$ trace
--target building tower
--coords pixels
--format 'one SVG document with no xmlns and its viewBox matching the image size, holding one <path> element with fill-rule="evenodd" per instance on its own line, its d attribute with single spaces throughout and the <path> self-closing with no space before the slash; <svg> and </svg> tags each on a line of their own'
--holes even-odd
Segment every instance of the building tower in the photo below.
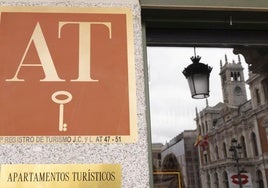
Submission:
<svg viewBox="0 0 268 188">
<path fill-rule="evenodd" d="M 225 54 L 225 63 L 222 67 L 222 62 L 221 60 L 220 67 L 220 72 L 222 88 L 223 96 L 223 102 L 230 105 L 231 106 L 237 106 L 242 104 L 247 101 L 246 89 L 245 85 L 245 81 L 244 77 L 243 68 L 241 64 L 240 56 L 238 54 L 238 63 L 232 62 L 233 63 L 228 63 L 227 57 Z"/>
</svg>

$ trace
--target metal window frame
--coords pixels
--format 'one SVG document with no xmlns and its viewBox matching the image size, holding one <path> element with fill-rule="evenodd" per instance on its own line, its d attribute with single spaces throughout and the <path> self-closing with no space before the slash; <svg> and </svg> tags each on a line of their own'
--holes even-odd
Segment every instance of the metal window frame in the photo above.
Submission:
<svg viewBox="0 0 268 188">
<path fill-rule="evenodd" d="M 152 156 L 150 152 L 152 148 L 151 143 L 151 133 L 150 112 L 148 74 L 147 55 L 146 48 L 152 46 L 163 46 L 182 47 L 186 46 L 205 47 L 229 47 L 238 48 L 257 47 L 268 51 L 268 3 L 262 0 L 254 1 L 258 5 L 255 7 L 234 7 L 218 5 L 217 4 L 209 6 L 205 5 L 201 6 L 181 5 L 174 5 L 174 0 L 140 0 L 141 5 L 141 9 L 143 44 L 145 76 L 145 89 L 147 112 L 148 136 L 148 150 L 150 177 L 150 187 L 153 187 L 153 183 Z M 211 0 L 207 0 L 203 2 L 211 2 Z M 224 4 L 226 0 L 221 0 Z M 181 2 L 185 0 L 180 0 Z M 195 0 L 190 1 L 194 2 Z"/>
</svg>

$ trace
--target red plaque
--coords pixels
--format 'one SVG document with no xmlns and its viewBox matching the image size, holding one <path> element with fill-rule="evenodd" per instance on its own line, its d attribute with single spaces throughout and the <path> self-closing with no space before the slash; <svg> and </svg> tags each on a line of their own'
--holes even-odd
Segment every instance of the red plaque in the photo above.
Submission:
<svg viewBox="0 0 268 188">
<path fill-rule="evenodd" d="M 136 101 L 135 90 L 133 42 L 133 31 L 132 14 L 129 9 L 101 8 L 67 8 L 33 7 L 29 8 L 15 7 L 1 7 L 0 36 L 0 75 L 1 79 L 0 106 L 0 136 L 97 136 L 111 136 L 109 142 L 113 142 L 116 138 L 126 142 L 133 142 L 136 138 Z"/>
</svg>

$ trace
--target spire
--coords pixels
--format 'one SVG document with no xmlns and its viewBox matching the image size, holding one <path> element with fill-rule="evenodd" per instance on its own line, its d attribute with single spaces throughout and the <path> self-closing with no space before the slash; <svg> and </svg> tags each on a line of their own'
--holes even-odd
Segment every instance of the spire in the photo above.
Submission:
<svg viewBox="0 0 268 188">
<path fill-rule="evenodd" d="M 206 97 L 206 107 L 209 107 L 208 100 Z"/>
<path fill-rule="evenodd" d="M 239 56 L 238 54 L 238 63 L 241 64 L 240 54 Z"/>
<path fill-rule="evenodd" d="M 198 110 L 196 106 L 195 108 L 196 118 L 195 117 L 197 128 L 198 126 L 200 117 L 199 116 Z"/>
<path fill-rule="evenodd" d="M 228 62 L 227 55 L 225 53 L 225 62 L 227 65 Z"/>
<path fill-rule="evenodd" d="M 222 60 L 220 60 L 220 69 L 222 69 Z"/>
</svg>

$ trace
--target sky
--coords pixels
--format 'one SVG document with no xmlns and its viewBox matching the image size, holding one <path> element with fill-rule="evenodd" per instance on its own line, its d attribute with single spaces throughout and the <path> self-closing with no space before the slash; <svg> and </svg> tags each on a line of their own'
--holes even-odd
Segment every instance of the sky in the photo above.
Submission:
<svg viewBox="0 0 268 188">
<path fill-rule="evenodd" d="M 186 79 L 182 72 L 188 65 L 192 63 L 190 59 L 194 54 L 194 48 L 192 47 L 183 48 L 175 47 L 148 47 L 147 50 L 149 73 L 149 85 L 151 121 L 152 143 L 162 143 L 164 144 L 185 130 L 196 130 L 196 125 L 194 119 L 195 118 L 196 110 L 200 111 L 206 107 L 206 99 L 192 99 L 191 96 L 189 87 Z M 223 101 L 222 95 L 221 84 L 219 73 L 220 71 L 220 60 L 225 64 L 225 55 L 227 55 L 227 59 L 230 64 L 234 60 L 237 64 L 238 60 L 238 56 L 233 53 L 231 48 L 198 48 L 196 50 L 196 55 L 201 56 L 201 63 L 207 64 L 213 68 L 210 77 L 210 97 L 207 97 L 209 106 L 213 106 Z M 245 81 L 248 77 L 248 67 L 242 55 L 240 57 L 244 71 Z M 249 100 L 250 97 L 248 91 L 247 96 Z"/>
</svg>

